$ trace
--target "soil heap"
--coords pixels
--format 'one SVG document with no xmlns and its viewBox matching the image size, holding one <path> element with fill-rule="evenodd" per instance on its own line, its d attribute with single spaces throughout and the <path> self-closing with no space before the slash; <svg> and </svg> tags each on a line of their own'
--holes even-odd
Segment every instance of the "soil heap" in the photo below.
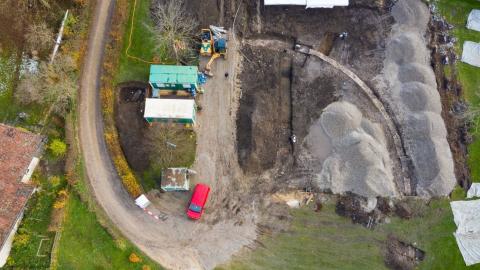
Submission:
<svg viewBox="0 0 480 270">
<path fill-rule="evenodd" d="M 378 125 L 363 117 L 359 109 L 354 105 L 344 101 L 333 103 L 326 107 L 318 121 L 311 126 L 309 134 L 306 138 L 306 143 L 315 159 L 324 159 L 322 170 L 314 180 L 319 188 L 341 194 L 350 192 L 367 197 L 374 197 L 380 195 L 386 197 L 398 196 L 393 177 L 389 155 L 382 129 Z M 328 154 L 325 149 L 330 149 Z"/>
<path fill-rule="evenodd" d="M 380 77 L 377 87 L 381 89 L 394 113 L 404 142 L 405 151 L 412 164 L 412 193 L 425 197 L 448 195 L 456 183 L 452 156 L 447 139 L 447 132 L 441 114 L 442 108 L 434 73 L 430 65 L 430 59 L 426 44 L 425 35 L 430 15 L 427 6 L 418 0 L 404 0 L 398 1 L 391 11 L 396 22 L 393 27 L 391 36 L 386 48 L 386 54 L 383 73 Z"/>
</svg>

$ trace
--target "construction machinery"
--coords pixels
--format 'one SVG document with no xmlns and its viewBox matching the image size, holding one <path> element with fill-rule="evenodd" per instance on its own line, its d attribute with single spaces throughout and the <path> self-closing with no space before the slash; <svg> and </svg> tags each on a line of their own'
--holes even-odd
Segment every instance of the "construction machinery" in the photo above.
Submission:
<svg viewBox="0 0 480 270">
<path fill-rule="evenodd" d="M 211 56 L 213 52 L 214 40 L 213 34 L 211 30 L 209 29 L 202 29 L 201 32 L 201 42 L 200 55 L 203 56 Z"/>
<path fill-rule="evenodd" d="M 210 59 L 206 65 L 204 73 L 209 76 L 213 76 L 213 73 L 211 71 L 211 67 L 214 61 L 218 58 L 222 56 L 224 57 L 224 60 L 227 56 L 227 41 L 225 37 L 226 31 L 221 28 L 210 26 L 213 30 L 214 35 L 213 52 Z M 219 29 L 223 32 L 219 32 L 218 30 Z"/>
</svg>

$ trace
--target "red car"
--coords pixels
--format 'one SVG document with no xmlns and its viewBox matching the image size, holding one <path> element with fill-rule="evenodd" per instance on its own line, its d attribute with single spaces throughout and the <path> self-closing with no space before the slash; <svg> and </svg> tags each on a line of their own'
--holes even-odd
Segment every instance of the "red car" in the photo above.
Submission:
<svg viewBox="0 0 480 270">
<path fill-rule="evenodd" d="M 208 197 L 210 191 L 210 187 L 209 186 L 205 184 L 199 183 L 194 188 L 192 196 L 188 205 L 187 214 L 188 217 L 195 220 L 200 219 L 200 218 L 204 211 L 204 207 Z"/>
</svg>

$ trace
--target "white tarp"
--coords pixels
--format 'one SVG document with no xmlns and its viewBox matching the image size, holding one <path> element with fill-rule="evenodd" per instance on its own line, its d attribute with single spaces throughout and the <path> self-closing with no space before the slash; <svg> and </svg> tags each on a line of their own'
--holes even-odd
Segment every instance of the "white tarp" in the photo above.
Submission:
<svg viewBox="0 0 480 270">
<path fill-rule="evenodd" d="M 135 204 L 141 208 L 144 209 L 150 205 L 150 202 L 147 197 L 143 194 L 141 195 L 135 200 Z"/>
<path fill-rule="evenodd" d="M 457 226 L 457 230 L 454 234 L 457 244 L 467 266 L 478 263 L 480 262 L 480 200 L 473 200 L 471 201 L 455 201 L 450 203 L 454 217 L 454 221 Z"/>
<path fill-rule="evenodd" d="M 306 5 L 306 0 L 264 0 L 264 5 Z"/>
<path fill-rule="evenodd" d="M 480 10 L 477 10 L 475 9 L 470 12 L 467 22 L 467 28 L 473 30 L 480 31 Z"/>
<path fill-rule="evenodd" d="M 349 4 L 349 0 L 264 0 L 264 5 L 305 5 L 307 9 L 308 8 L 332 8 L 335 6 L 348 6 Z"/>
<path fill-rule="evenodd" d="M 480 67 L 480 43 L 476 43 L 471 41 L 465 41 L 463 46 L 463 50 L 462 57 L 461 61 L 474 66 Z"/>
<path fill-rule="evenodd" d="M 150 98 L 146 99 L 144 116 L 145 118 L 168 119 L 195 119 L 195 101 L 192 99 L 168 99 Z"/>
<path fill-rule="evenodd" d="M 307 8 L 332 8 L 335 6 L 348 6 L 349 4 L 349 0 L 307 0 L 306 7 Z"/>
<path fill-rule="evenodd" d="M 480 183 L 472 183 L 471 187 L 470 188 L 467 193 L 467 198 L 480 197 Z"/>
</svg>

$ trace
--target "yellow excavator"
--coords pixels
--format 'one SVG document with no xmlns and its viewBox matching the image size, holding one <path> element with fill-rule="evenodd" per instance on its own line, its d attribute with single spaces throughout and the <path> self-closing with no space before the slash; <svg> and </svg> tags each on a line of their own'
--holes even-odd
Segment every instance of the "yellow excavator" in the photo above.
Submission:
<svg viewBox="0 0 480 270">
<path fill-rule="evenodd" d="M 205 68 L 205 72 L 204 73 L 209 76 L 213 76 L 213 74 L 211 71 L 211 67 L 214 61 L 218 58 L 222 56 L 223 56 L 225 60 L 227 56 L 227 43 L 225 39 L 226 38 L 219 38 L 216 40 L 214 40 L 213 51 L 213 53 Z"/>
<path fill-rule="evenodd" d="M 213 52 L 213 50 L 214 40 L 212 31 L 209 29 L 202 29 L 201 32 L 201 42 L 200 55 L 203 56 L 211 56 Z"/>
</svg>

